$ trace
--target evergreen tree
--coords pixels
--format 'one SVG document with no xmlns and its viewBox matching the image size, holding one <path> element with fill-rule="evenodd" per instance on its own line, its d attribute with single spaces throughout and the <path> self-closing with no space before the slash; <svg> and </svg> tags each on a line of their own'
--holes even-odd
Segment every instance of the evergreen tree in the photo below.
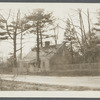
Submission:
<svg viewBox="0 0 100 100">
<path fill-rule="evenodd" d="M 74 63 L 74 51 L 75 53 L 74 48 L 77 41 L 75 35 L 75 31 L 69 19 L 67 19 L 66 23 L 66 27 L 64 35 L 64 44 L 65 42 L 67 47 L 71 53 L 72 59 L 72 63 Z"/>
<path fill-rule="evenodd" d="M 43 45 L 42 40 L 43 32 L 47 31 L 47 29 L 46 28 L 53 23 L 53 19 L 51 11 L 50 13 L 45 13 L 44 9 L 36 9 L 32 12 L 34 13 L 30 13 L 32 14 L 26 16 L 26 20 L 28 20 L 28 21 L 33 23 L 31 24 L 27 24 L 27 27 L 31 27 L 34 29 L 30 32 L 36 34 L 37 36 L 37 65 L 39 69 L 40 67 L 40 62 L 39 51 L 40 43 L 42 48 Z"/>
</svg>

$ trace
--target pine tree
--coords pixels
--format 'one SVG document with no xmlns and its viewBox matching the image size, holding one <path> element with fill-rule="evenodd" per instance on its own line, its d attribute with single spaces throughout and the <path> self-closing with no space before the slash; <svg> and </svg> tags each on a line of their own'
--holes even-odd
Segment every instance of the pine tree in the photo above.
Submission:
<svg viewBox="0 0 100 100">
<path fill-rule="evenodd" d="M 37 65 L 39 69 L 40 67 L 40 59 L 39 55 L 40 43 L 42 48 L 43 44 L 42 42 L 43 32 L 48 31 L 46 30 L 47 26 L 48 26 L 53 23 L 52 13 L 45 13 L 44 9 L 36 9 L 32 12 L 34 13 L 29 14 L 31 15 L 26 16 L 26 20 L 30 21 L 28 22 L 32 21 L 34 23 L 31 25 L 29 24 L 26 26 L 30 27 L 34 28 L 33 29 L 31 32 L 37 35 Z"/>
<path fill-rule="evenodd" d="M 74 63 L 74 45 L 76 42 L 77 41 L 75 36 L 74 33 L 75 31 L 72 25 L 71 24 L 70 20 L 68 18 L 66 22 L 66 27 L 64 35 L 64 41 L 66 44 L 67 48 L 69 48 L 69 50 L 71 53 L 72 59 L 72 63 Z"/>
<path fill-rule="evenodd" d="M 1 14 L 0 16 L 0 40 L 4 40 L 8 39 L 8 37 L 7 32 L 3 29 L 5 29 L 5 20 Z"/>
</svg>

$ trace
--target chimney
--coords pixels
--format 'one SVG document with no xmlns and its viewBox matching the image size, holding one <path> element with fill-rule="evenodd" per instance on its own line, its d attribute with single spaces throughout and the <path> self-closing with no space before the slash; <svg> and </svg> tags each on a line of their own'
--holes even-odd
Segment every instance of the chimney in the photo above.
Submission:
<svg viewBox="0 0 100 100">
<path fill-rule="evenodd" d="M 45 41 L 45 47 L 49 47 L 50 45 L 50 41 Z"/>
</svg>

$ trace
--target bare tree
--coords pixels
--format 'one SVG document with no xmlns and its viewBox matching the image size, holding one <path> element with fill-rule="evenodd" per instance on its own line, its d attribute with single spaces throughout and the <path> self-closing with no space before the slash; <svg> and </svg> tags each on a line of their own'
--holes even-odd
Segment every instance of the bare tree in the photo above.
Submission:
<svg viewBox="0 0 100 100">
<path fill-rule="evenodd" d="M 18 10 L 16 18 L 16 21 L 11 22 L 10 26 L 9 24 L 8 26 L 8 20 L 10 16 L 11 11 L 10 10 L 9 15 L 6 21 L 6 29 L 8 34 L 13 41 L 13 46 L 14 48 L 13 51 L 14 49 L 13 54 L 14 68 L 15 66 L 17 69 L 17 59 L 16 55 L 17 49 L 16 48 L 17 42 L 16 41 L 18 33 L 19 23 L 19 13 L 20 15 L 19 11 L 20 10 Z"/>
</svg>

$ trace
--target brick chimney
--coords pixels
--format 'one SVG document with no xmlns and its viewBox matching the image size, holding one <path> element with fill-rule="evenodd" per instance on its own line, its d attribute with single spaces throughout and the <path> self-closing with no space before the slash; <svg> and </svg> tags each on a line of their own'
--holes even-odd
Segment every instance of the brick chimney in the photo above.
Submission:
<svg viewBox="0 0 100 100">
<path fill-rule="evenodd" d="M 45 41 L 45 47 L 50 47 L 50 41 Z"/>
</svg>

